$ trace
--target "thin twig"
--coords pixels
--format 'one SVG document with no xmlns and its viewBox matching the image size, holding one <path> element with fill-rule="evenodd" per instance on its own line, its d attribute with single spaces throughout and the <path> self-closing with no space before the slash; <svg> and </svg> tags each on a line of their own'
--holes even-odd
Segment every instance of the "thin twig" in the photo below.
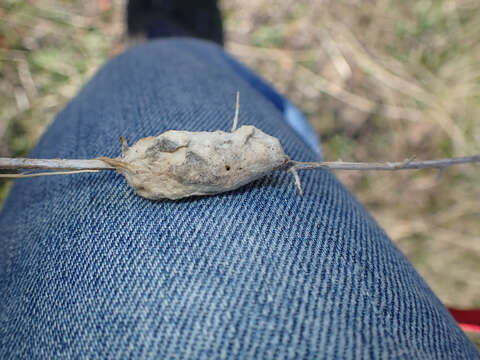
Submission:
<svg viewBox="0 0 480 360">
<path fill-rule="evenodd" d="M 468 157 L 460 157 L 434 160 L 418 161 L 414 161 L 411 159 L 400 162 L 390 162 L 382 163 L 378 162 L 374 163 L 360 162 L 345 162 L 341 161 L 333 162 L 306 162 L 290 161 L 289 165 L 297 170 L 303 170 L 321 168 L 335 170 L 364 170 L 387 171 L 434 168 L 435 169 L 444 169 L 450 166 L 460 164 L 480 162 L 480 154 Z"/>
<path fill-rule="evenodd" d="M 291 160 L 286 167 L 289 169 L 293 168 L 296 170 L 306 170 L 320 168 L 334 170 L 360 170 L 389 171 L 415 169 L 423 169 L 432 168 L 442 170 L 450 166 L 454 165 L 480 162 L 480 154 L 472 156 L 420 161 L 416 161 L 412 158 L 401 162 L 345 162 L 341 161 L 331 162 L 302 162 Z M 23 169 L 63 170 L 65 174 L 75 173 L 79 170 L 91 171 L 108 170 L 116 170 L 114 167 L 101 160 L 95 159 L 90 160 L 82 159 L 39 159 L 17 158 L 0 158 L 0 169 L 16 170 Z M 2 174 L 2 177 L 26 177 L 25 174 Z M 31 176 L 38 176 L 35 173 Z M 10 176 L 12 175 L 21 175 L 19 176 Z M 47 175 L 50 173 L 42 173 Z"/>
<path fill-rule="evenodd" d="M 72 170 L 70 171 L 66 171 L 44 172 L 33 173 L 23 174 L 25 173 L 19 174 L 4 174 L 0 173 L 0 178 L 26 178 L 43 176 L 60 175 L 67 175 L 81 173 L 99 172 L 101 170 Z"/>
<path fill-rule="evenodd" d="M 86 160 L 88 159 L 40 159 L 18 158 L 0 158 L 0 169 L 9 169 L 13 170 L 24 169 L 59 170 L 115 170 L 115 168 L 100 160 L 94 159 Z"/>
<path fill-rule="evenodd" d="M 237 91 L 236 96 L 236 101 L 235 112 L 232 129 L 231 130 L 232 132 L 236 130 L 238 122 L 239 111 L 239 107 L 240 93 L 241 92 Z"/>
</svg>

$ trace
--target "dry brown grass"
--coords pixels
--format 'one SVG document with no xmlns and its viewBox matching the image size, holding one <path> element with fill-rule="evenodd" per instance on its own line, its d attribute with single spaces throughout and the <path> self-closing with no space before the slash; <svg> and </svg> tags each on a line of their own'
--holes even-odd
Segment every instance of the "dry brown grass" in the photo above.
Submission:
<svg viewBox="0 0 480 360">
<path fill-rule="evenodd" d="M 413 155 L 420 159 L 468 155 L 480 151 L 480 2 L 471 0 L 406 1 L 382 0 L 224 0 L 222 4 L 225 16 L 227 49 L 266 78 L 303 109 L 320 135 L 328 161 L 337 159 L 363 161 L 402 160 Z M 0 23 L 0 156 L 26 155 L 53 116 L 78 90 L 98 66 L 122 46 L 122 19 L 123 1 L 119 0 L 101 10 L 99 6 L 110 2 L 96 0 L 80 1 L 50 0 L 41 2 L 4 0 L 0 9 L 0 16 L 7 21 Z M 339 177 L 367 207 L 416 267 L 445 304 L 457 306 L 480 306 L 480 205 L 479 167 L 474 165 L 451 168 L 438 179 L 437 173 L 430 171 L 402 173 L 338 173 Z"/>
<path fill-rule="evenodd" d="M 477 119 L 480 114 L 480 3 L 469 1 L 431 1 L 405 2 L 389 0 L 367 1 L 268 1 L 264 0 L 246 1 L 235 0 L 223 2 L 227 19 L 227 49 L 263 75 L 304 110 L 320 135 L 327 159 L 367 161 L 380 160 L 401 160 L 414 155 L 421 159 L 466 155 L 480 152 L 480 124 Z M 477 278 L 480 268 L 480 187 L 477 180 L 480 174 L 478 166 L 466 166 L 448 170 L 439 180 L 437 173 L 430 171 L 403 173 L 336 173 L 367 207 L 444 302 L 456 306 L 480 306 L 480 282 Z"/>
</svg>

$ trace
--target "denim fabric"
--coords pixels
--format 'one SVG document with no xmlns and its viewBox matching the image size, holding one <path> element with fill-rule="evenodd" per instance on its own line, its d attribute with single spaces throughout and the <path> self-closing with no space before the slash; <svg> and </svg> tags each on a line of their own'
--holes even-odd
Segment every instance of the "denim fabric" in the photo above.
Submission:
<svg viewBox="0 0 480 360">
<path fill-rule="evenodd" d="M 17 180 L 0 216 L 0 342 L 0 358 L 44 359 L 49 358 L 263 359 L 360 358 L 475 359 L 479 354 L 422 279 L 366 211 L 329 171 L 306 171 L 300 174 L 305 195 L 299 198 L 291 175 L 280 171 L 228 194 L 177 201 L 149 201 L 135 195 L 120 175 L 110 172 L 34 178 Z M 317 159 L 314 151 L 286 122 L 281 111 L 233 67 L 220 48 L 207 42 L 174 39 L 154 42 L 131 49 L 107 63 L 59 115 L 30 156 L 34 157 L 91 158 L 103 155 L 113 157 L 120 154 L 119 135 L 125 135 L 130 142 L 171 129 L 202 130 L 231 129 L 236 91 L 241 91 L 240 124 L 251 124 L 280 139 L 287 153 L 294 159 L 306 161 Z"/>
</svg>

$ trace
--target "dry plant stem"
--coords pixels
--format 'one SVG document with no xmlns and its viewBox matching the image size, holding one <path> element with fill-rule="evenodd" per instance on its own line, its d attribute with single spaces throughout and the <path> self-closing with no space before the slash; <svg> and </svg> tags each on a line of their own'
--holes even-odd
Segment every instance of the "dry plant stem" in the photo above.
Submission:
<svg viewBox="0 0 480 360">
<path fill-rule="evenodd" d="M 480 162 L 480 154 L 478 154 L 473 156 L 421 161 L 413 161 L 413 159 L 409 159 L 402 162 L 388 162 L 382 163 L 378 162 L 374 163 L 360 162 L 345 162 L 341 161 L 333 162 L 300 162 L 291 160 L 289 164 L 292 167 L 297 170 L 304 170 L 320 168 L 335 170 L 363 170 L 388 171 L 432 168 L 441 170 L 453 165 L 469 163 L 475 163 Z"/>
<path fill-rule="evenodd" d="M 73 170 L 69 171 L 47 172 L 32 173 L 24 174 L 25 173 L 19 174 L 0 174 L 0 178 L 27 178 L 43 176 L 60 175 L 67 175 L 79 173 L 85 173 L 98 172 L 101 170 Z"/>
<path fill-rule="evenodd" d="M 450 166 L 454 165 L 480 162 L 480 154 L 468 157 L 461 157 L 421 161 L 414 161 L 410 159 L 400 162 L 345 162 L 341 161 L 331 162 L 302 162 L 291 160 L 290 159 L 288 169 L 303 170 L 315 169 L 320 168 L 334 170 L 364 170 L 387 171 L 434 168 L 435 169 L 444 169 Z M 109 165 L 103 161 L 94 159 L 90 160 L 78 159 L 39 159 L 17 158 L 0 158 L 0 169 L 18 170 L 21 169 L 62 170 L 58 172 L 44 174 L 66 174 L 81 172 L 95 172 L 101 170 L 116 170 L 113 166 Z M 29 174 L 0 174 L 9 177 L 23 177 Z M 41 174 L 30 174 L 37 176 Z"/>
<path fill-rule="evenodd" d="M 9 169 L 13 170 L 24 169 L 57 170 L 110 170 L 115 170 L 115 168 L 100 160 L 94 159 L 86 160 L 88 159 L 40 159 L 18 158 L 0 158 L 0 169 Z"/>
<path fill-rule="evenodd" d="M 235 113 L 234 117 L 233 124 L 231 131 L 232 132 L 236 130 L 238 124 L 239 108 L 240 94 L 237 90 L 236 98 L 236 102 Z"/>
</svg>

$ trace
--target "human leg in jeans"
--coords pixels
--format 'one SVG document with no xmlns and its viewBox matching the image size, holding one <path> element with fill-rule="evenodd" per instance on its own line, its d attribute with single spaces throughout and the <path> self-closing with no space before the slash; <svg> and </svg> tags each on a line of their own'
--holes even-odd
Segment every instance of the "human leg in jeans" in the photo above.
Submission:
<svg viewBox="0 0 480 360">
<path fill-rule="evenodd" d="M 369 358 L 470 359 L 478 357 L 478 353 L 416 271 L 354 197 L 327 171 L 306 171 L 300 173 L 305 196 L 299 197 L 290 173 L 277 172 L 231 193 L 176 201 L 149 201 L 135 195 L 121 176 L 112 172 L 21 179 L 15 184 L 0 217 L 0 345 L 0 358 L 177 358 L 182 359 L 251 358 Z M 249 124 L 279 138 L 287 154 L 294 160 L 311 161 L 318 159 L 311 142 L 302 137 L 301 126 L 288 122 L 275 94 L 266 92 L 217 46 L 203 41 L 171 39 L 153 42 L 132 49 L 110 61 L 59 115 L 30 156 L 37 158 L 77 158 L 114 157 L 120 154 L 119 136 L 125 135 L 130 144 L 145 136 L 157 135 L 169 129 L 198 131 L 231 129 L 236 91 L 241 93 L 239 125 Z"/>
</svg>

